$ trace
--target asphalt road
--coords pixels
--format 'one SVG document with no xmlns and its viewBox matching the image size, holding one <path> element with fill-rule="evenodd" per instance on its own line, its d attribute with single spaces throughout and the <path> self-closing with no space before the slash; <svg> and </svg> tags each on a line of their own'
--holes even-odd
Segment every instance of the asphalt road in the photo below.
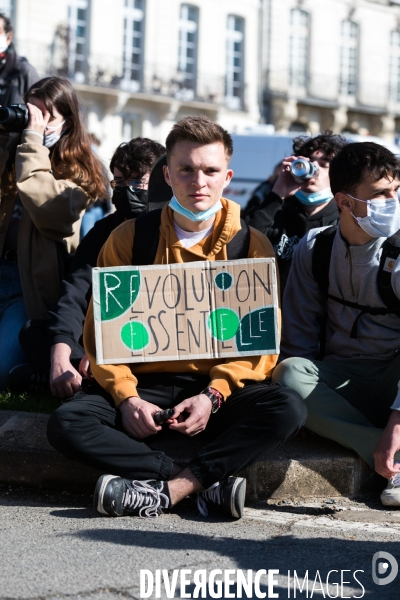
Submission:
<svg viewBox="0 0 400 600">
<path fill-rule="evenodd" d="M 253 593 L 242 597 L 313 598 L 363 598 L 381 600 L 400 600 L 400 575 L 389 585 L 376 585 L 372 580 L 372 557 L 378 551 L 388 552 L 400 562 L 400 511 L 387 511 L 374 502 L 365 503 L 344 501 L 312 504 L 262 505 L 246 509 L 246 517 L 239 521 L 229 521 L 216 515 L 206 520 L 198 516 L 197 509 L 189 502 L 172 513 L 153 520 L 144 520 L 130 517 L 115 519 L 100 517 L 92 510 L 89 497 L 60 493 L 56 494 L 4 487 L 0 491 L 0 600 L 18 599 L 43 600 L 73 599 L 82 600 L 113 600 L 119 598 L 138 598 L 146 592 L 145 588 L 140 589 L 140 571 L 147 569 L 155 578 L 156 570 L 166 570 L 167 583 L 171 583 L 174 570 L 189 569 L 190 573 L 178 573 L 175 594 L 168 597 L 192 597 L 202 576 L 195 580 L 195 571 L 205 570 L 206 582 L 212 570 L 232 570 L 231 579 L 236 580 L 238 570 L 242 570 L 247 579 L 248 571 L 275 570 L 280 572 L 271 575 L 277 582 L 269 588 L 267 576 L 263 575 Z M 235 584 L 218 594 L 218 584 L 213 583 L 204 597 L 238 597 Z M 167 597 L 161 574 L 160 598 Z M 392 570 L 388 566 L 379 576 L 381 580 Z M 298 580 L 295 596 L 293 586 L 294 570 Z M 181 576 L 188 580 L 188 585 L 180 588 Z M 157 598 L 157 590 L 153 589 L 150 598 Z M 330 570 L 329 585 L 325 581 Z M 298 585 L 304 586 L 301 594 Z M 308 595 L 306 574 L 308 570 Z"/>
</svg>

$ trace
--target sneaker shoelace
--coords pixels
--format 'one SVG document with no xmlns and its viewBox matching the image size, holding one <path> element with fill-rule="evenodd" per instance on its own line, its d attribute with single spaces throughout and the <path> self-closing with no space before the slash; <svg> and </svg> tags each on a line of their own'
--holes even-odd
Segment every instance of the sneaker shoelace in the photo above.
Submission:
<svg viewBox="0 0 400 600">
<path fill-rule="evenodd" d="M 44 386 L 48 383 L 48 380 L 46 376 L 40 373 L 35 371 L 30 375 L 29 380 L 29 390 L 31 393 L 35 393 L 41 391 Z"/>
<path fill-rule="evenodd" d="M 391 484 L 395 487 L 400 487 L 400 472 L 396 474 L 390 479 Z M 400 461 L 395 461 L 394 464 L 396 465 L 400 464 Z"/>
<path fill-rule="evenodd" d="M 142 518 L 154 518 L 159 516 L 162 511 L 161 502 L 162 498 L 164 501 L 164 508 L 168 508 L 169 504 L 169 497 L 158 490 L 143 482 L 136 481 L 132 481 L 132 489 L 127 489 L 123 495 L 122 504 L 124 508 L 135 509 L 140 508 L 138 515 Z"/>
<path fill-rule="evenodd" d="M 200 513 L 203 517 L 207 517 L 208 515 L 207 501 L 217 504 L 222 504 L 223 498 L 222 492 L 222 488 L 219 482 L 216 482 L 206 490 L 197 494 L 197 506 Z"/>
<path fill-rule="evenodd" d="M 398 473 L 391 478 L 391 483 L 392 483 L 394 487 L 400 487 L 400 473 Z"/>
</svg>

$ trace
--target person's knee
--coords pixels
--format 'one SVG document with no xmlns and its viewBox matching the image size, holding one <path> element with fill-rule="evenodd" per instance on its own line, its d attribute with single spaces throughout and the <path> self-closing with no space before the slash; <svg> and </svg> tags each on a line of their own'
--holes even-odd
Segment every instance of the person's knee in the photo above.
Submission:
<svg viewBox="0 0 400 600">
<path fill-rule="evenodd" d="M 285 417 L 293 426 L 293 430 L 298 430 L 305 424 L 308 413 L 306 403 L 297 391 L 289 387 L 283 388 L 284 396 L 284 411 Z"/>
<path fill-rule="evenodd" d="M 296 357 L 286 359 L 278 364 L 273 373 L 272 380 L 275 383 L 279 383 L 284 387 L 289 387 L 294 389 L 298 389 L 298 384 L 312 372 L 314 366 L 312 362 L 307 359 Z"/>
<path fill-rule="evenodd" d="M 47 437 L 50 444 L 57 450 L 63 453 L 67 452 L 65 449 L 71 445 L 75 445 L 74 440 L 77 430 L 74 424 L 79 422 L 83 415 L 79 414 L 74 402 L 69 402 L 61 406 L 50 416 L 47 427 Z"/>
</svg>

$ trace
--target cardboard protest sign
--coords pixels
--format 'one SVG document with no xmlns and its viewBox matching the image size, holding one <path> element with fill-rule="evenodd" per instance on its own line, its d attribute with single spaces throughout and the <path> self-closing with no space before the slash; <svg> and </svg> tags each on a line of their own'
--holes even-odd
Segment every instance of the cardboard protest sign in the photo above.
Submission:
<svg viewBox="0 0 400 600">
<path fill-rule="evenodd" d="M 205 261 L 180 264 L 99 268 L 93 269 L 93 293 L 96 339 L 97 364 L 111 364 L 207 358 L 224 358 L 266 354 L 275 354 L 279 352 L 278 322 L 278 301 L 274 258 L 227 261 Z"/>
</svg>

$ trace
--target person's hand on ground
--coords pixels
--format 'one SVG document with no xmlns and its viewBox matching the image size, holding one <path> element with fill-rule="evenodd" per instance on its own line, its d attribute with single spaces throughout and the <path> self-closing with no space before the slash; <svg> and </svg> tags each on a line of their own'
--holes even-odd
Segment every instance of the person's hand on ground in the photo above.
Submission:
<svg viewBox="0 0 400 600">
<path fill-rule="evenodd" d="M 153 414 L 163 409 L 138 397 L 129 397 L 122 402 L 119 407 L 122 417 L 123 430 L 137 439 L 142 439 L 155 434 L 163 428 L 155 424 L 153 417 Z"/>
<path fill-rule="evenodd" d="M 400 472 L 400 464 L 394 464 L 394 457 L 396 452 L 400 450 L 400 411 L 393 409 L 387 425 L 379 442 L 374 452 L 375 469 L 377 473 L 388 479 L 394 476 L 396 473 Z"/>
<path fill-rule="evenodd" d="M 175 410 L 174 417 L 168 421 L 170 429 L 181 432 L 186 435 L 193 436 L 199 433 L 205 429 L 209 420 L 212 408 L 212 404 L 209 397 L 204 394 L 200 394 L 187 399 L 175 406 Z M 190 415 L 185 419 L 183 413 L 187 413 Z"/>
<path fill-rule="evenodd" d="M 52 346 L 51 350 L 50 389 L 53 396 L 61 398 L 69 398 L 82 389 L 81 386 L 82 378 L 78 371 L 73 367 L 70 361 L 71 348 L 67 344 L 59 343 Z"/>
</svg>

